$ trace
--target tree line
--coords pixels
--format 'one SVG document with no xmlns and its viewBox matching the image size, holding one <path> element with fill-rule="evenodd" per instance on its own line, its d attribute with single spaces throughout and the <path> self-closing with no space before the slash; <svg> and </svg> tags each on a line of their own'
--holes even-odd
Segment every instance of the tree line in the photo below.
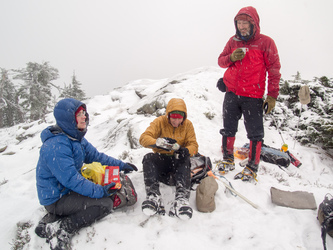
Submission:
<svg viewBox="0 0 333 250">
<path fill-rule="evenodd" d="M 45 115 L 51 112 L 58 98 L 52 94 L 52 89 L 58 89 L 60 98 L 72 97 L 81 101 L 85 99 L 85 93 L 81 88 L 81 84 L 73 73 L 71 83 L 61 88 L 53 83 L 59 76 L 58 70 L 52 66 L 47 62 L 41 64 L 29 62 L 24 69 L 12 70 L 8 70 L 0 68 L 1 75 L 0 82 L 0 128 L 6 127 L 10 127 L 23 122 L 30 122 L 38 120 L 45 121 Z M 333 154 L 333 80 L 324 76 L 320 77 L 316 77 L 311 81 L 302 79 L 301 75 L 298 71 L 292 80 L 280 80 L 280 91 L 279 102 L 285 102 L 284 116 L 282 124 L 287 125 L 291 118 L 299 115 L 301 111 L 297 106 L 298 100 L 298 90 L 302 84 L 315 83 L 310 86 L 311 92 L 311 103 L 307 105 L 309 109 L 320 116 L 320 120 L 307 119 L 300 123 L 299 130 L 305 131 L 296 138 L 304 144 L 311 143 L 319 145 Z"/>
<path fill-rule="evenodd" d="M 279 103 L 284 103 L 284 105 L 280 105 L 280 111 L 278 112 L 274 111 L 274 115 L 278 116 L 281 120 L 280 128 L 288 130 L 293 127 L 291 123 L 294 117 L 299 117 L 299 124 L 293 129 L 298 130 L 299 128 L 300 132 L 295 138 L 304 145 L 311 144 L 317 145 L 326 151 L 329 155 L 333 157 L 333 79 L 325 76 L 320 77 L 316 77 L 311 81 L 302 79 L 301 75 L 298 71 L 293 80 L 287 80 L 285 81 L 281 79 L 280 86 L 280 90 L 278 100 Z M 309 84 L 311 100 L 309 104 L 305 105 L 300 105 L 298 94 L 299 88 L 305 84 Z M 302 106 L 303 106 L 307 113 L 307 116 L 301 119 L 302 113 Z"/>
<path fill-rule="evenodd" d="M 40 119 L 45 120 L 45 116 L 55 105 L 57 97 L 51 93 L 54 88 L 59 91 L 59 97 L 63 98 L 70 97 L 80 100 L 85 100 L 85 93 L 81 88 L 81 84 L 77 79 L 74 72 L 73 74 L 71 83 L 62 88 L 52 82 L 59 78 L 58 70 L 50 65 L 48 61 L 41 64 L 33 62 L 26 63 L 26 68 L 10 70 L 0 68 L 1 75 L 0 84 L 0 128 L 13 126 L 13 125 L 27 121 L 35 121 Z"/>
</svg>

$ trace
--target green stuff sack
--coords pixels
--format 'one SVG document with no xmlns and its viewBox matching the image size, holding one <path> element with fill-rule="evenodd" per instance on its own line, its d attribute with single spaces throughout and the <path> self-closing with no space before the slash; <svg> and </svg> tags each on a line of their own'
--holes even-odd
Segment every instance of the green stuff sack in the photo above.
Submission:
<svg viewBox="0 0 333 250">
<path fill-rule="evenodd" d="M 215 177 L 209 176 L 201 180 L 201 181 L 196 190 L 196 203 L 198 211 L 203 212 L 212 212 L 214 211 L 216 207 L 215 200 L 215 194 L 218 189 L 218 184 L 214 178 Z"/>
<path fill-rule="evenodd" d="M 301 104 L 303 104 L 308 105 L 306 104 L 310 103 L 311 99 L 310 94 L 310 90 L 308 86 L 306 85 L 305 85 L 301 87 L 298 93 L 299 99 Z"/>
</svg>

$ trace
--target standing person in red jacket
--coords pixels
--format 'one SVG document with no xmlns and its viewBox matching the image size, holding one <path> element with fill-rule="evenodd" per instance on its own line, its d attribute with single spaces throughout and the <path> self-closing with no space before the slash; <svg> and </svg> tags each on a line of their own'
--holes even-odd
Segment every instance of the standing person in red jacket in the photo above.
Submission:
<svg viewBox="0 0 333 250">
<path fill-rule="evenodd" d="M 223 106 L 223 129 L 219 130 L 222 135 L 222 146 L 223 160 L 219 165 L 219 172 L 225 172 L 235 169 L 234 158 L 233 154 L 235 137 L 238 127 L 238 122 L 242 115 L 244 116 L 244 122 L 250 144 L 249 160 L 244 170 L 236 175 L 234 179 L 241 179 L 245 181 L 256 179 L 262 143 L 264 135 L 263 120 L 263 107 L 268 114 L 275 107 L 275 103 L 279 93 L 280 69 L 280 63 L 277 48 L 273 40 L 269 37 L 260 33 L 259 18 L 258 14 L 255 8 L 251 7 L 245 7 L 240 10 L 234 19 L 236 34 L 230 38 L 218 59 L 219 66 L 227 69 L 224 74 L 223 80 L 226 91 Z M 267 75 L 268 82 L 267 98 L 263 102 L 263 97 L 265 92 L 266 78 Z"/>
</svg>

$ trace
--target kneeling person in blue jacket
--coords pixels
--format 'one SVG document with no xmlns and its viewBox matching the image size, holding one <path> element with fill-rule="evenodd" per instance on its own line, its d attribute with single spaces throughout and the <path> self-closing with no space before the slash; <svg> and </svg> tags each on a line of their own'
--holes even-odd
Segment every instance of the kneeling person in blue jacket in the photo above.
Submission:
<svg viewBox="0 0 333 250">
<path fill-rule="evenodd" d="M 103 187 L 84 178 L 81 174 L 81 168 L 84 163 L 100 162 L 102 165 L 115 166 L 119 166 L 120 170 L 127 173 L 138 169 L 132 164 L 123 162 L 100 152 L 84 138 L 89 121 L 86 105 L 79 101 L 71 98 L 67 98 L 58 102 L 54 109 L 54 114 L 56 121 L 56 125 L 48 127 L 42 131 L 41 136 L 43 144 L 40 150 L 40 155 L 36 170 L 37 190 L 40 204 L 45 207 L 48 213 L 40 222 L 35 231 L 37 235 L 48 239 L 51 249 L 70 249 L 70 245 L 71 237 L 80 229 L 87 226 L 111 213 L 112 210 L 116 208 L 114 203 L 111 189 L 115 184 L 115 182 Z"/>
</svg>

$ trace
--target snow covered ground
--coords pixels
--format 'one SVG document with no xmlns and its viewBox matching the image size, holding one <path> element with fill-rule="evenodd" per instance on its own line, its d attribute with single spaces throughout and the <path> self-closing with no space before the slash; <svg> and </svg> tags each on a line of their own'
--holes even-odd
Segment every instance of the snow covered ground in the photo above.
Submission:
<svg viewBox="0 0 333 250">
<path fill-rule="evenodd" d="M 316 218 L 318 210 L 301 210 L 277 206 L 271 202 L 270 188 L 274 187 L 288 191 L 305 191 L 313 193 L 318 207 L 327 192 L 333 194 L 333 160 L 327 156 L 324 151 L 316 147 L 304 147 L 297 142 L 294 149 L 293 131 L 281 132 L 290 150 L 303 164 L 299 169 L 291 165 L 284 171 L 275 165 L 261 162 L 256 184 L 233 180 L 234 175 L 243 169 L 237 164 L 235 171 L 225 176 L 232 184 L 235 189 L 261 208 L 257 210 L 238 197 L 232 196 L 221 182 L 215 198 L 217 209 L 211 213 L 202 213 L 197 211 L 195 203 L 195 191 L 192 191 L 190 202 L 194 210 L 193 218 L 187 222 L 167 216 L 147 218 L 141 211 L 141 204 L 145 197 L 142 169 L 142 157 L 151 150 L 140 147 L 137 139 L 155 117 L 137 113 L 137 109 L 156 100 L 163 103 L 174 97 L 183 98 L 187 105 L 189 119 L 193 122 L 198 140 L 200 153 L 210 157 L 213 163 L 221 159 L 221 136 L 219 132 L 222 125 L 221 108 L 224 94 L 217 90 L 216 83 L 223 73 L 219 68 L 200 68 L 168 79 L 154 80 L 137 80 L 112 91 L 108 95 L 96 96 L 86 102 L 90 116 L 90 124 L 86 138 L 101 151 L 126 162 L 132 162 L 139 168 L 138 172 L 129 174 L 136 188 L 138 195 L 138 201 L 135 205 L 116 212 L 89 227 L 82 230 L 72 240 L 73 249 L 238 249 L 272 249 L 276 250 L 289 249 L 322 249 L 320 226 Z M 48 243 L 34 234 L 34 228 L 46 211 L 39 205 L 35 183 L 35 169 L 41 144 L 40 133 L 45 127 L 54 124 L 53 114 L 48 114 L 45 124 L 36 122 L 23 124 L 0 130 L 0 148 L 7 146 L 6 150 L 0 154 L 0 196 L 1 204 L 0 243 L 1 249 L 11 249 L 15 241 L 18 223 L 30 222 L 32 226 L 21 232 L 21 236 L 30 239 L 23 249 L 49 249 Z M 280 149 L 282 140 L 276 128 L 267 126 L 272 121 L 269 114 L 265 122 L 265 144 Z M 160 185 L 167 211 L 175 191 L 173 187 Z M 243 120 L 240 120 L 235 146 L 242 146 L 247 140 Z M 327 236 L 327 249 L 333 249 L 333 239 Z M 17 138 L 27 138 L 20 142 Z M 163 108 L 156 112 L 164 112 Z"/>
</svg>

